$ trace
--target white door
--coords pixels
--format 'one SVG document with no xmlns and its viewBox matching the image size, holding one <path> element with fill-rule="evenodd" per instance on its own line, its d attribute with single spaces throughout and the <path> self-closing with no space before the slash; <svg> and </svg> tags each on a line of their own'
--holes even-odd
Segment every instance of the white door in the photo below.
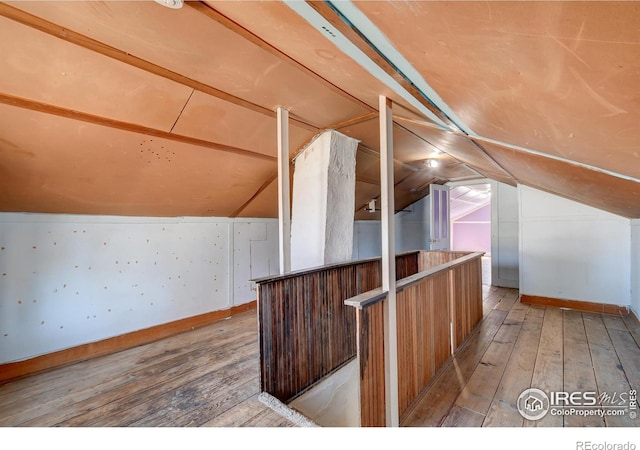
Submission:
<svg viewBox="0 0 640 450">
<path fill-rule="evenodd" d="M 450 250 L 450 225 L 449 202 L 449 187 L 441 185 L 431 184 L 430 187 L 429 204 L 430 208 L 430 250 Z"/>
</svg>

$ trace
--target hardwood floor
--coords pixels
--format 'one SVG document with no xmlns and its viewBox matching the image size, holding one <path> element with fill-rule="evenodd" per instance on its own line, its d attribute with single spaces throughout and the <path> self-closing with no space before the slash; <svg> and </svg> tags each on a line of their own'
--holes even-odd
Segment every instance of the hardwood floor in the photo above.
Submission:
<svg viewBox="0 0 640 450">
<path fill-rule="evenodd" d="M 255 311 L 249 311 L 218 323 L 128 350 L 39 374 L 0 386 L 0 426 L 29 426 L 156 427 L 161 426 L 184 427 L 207 426 L 239 427 L 244 426 L 267 427 L 291 427 L 291 423 L 258 401 L 258 350 Z"/>
<path fill-rule="evenodd" d="M 290 427 L 295 425 L 258 401 L 258 350 L 255 311 L 251 311 L 211 325 L 128 350 L 35 375 L 0 386 L 0 426 L 7 427 L 126 427 Z M 519 304 L 517 290 L 485 287 L 484 319 L 402 421 L 402 426 L 460 426 L 475 427 L 506 426 L 513 427 L 640 426 L 640 419 L 631 420 L 629 416 L 547 416 L 536 422 L 524 420 L 515 408 L 515 402 L 522 391 L 530 387 L 546 390 L 617 392 L 640 390 L 640 327 L 636 321 L 627 318 Z"/>
<path fill-rule="evenodd" d="M 516 409 L 516 401 L 521 392 L 529 388 L 538 388 L 546 392 L 552 391 L 613 393 L 622 394 L 628 399 L 630 389 L 640 390 L 640 328 L 636 319 L 521 304 L 518 300 L 518 290 L 489 287 L 485 290 L 484 319 L 475 332 L 458 350 L 448 365 L 443 368 L 425 392 L 402 421 L 402 426 L 489 427 L 599 427 L 610 426 L 640 427 L 640 418 L 632 419 L 628 413 L 622 416 L 606 416 L 548 415 L 537 421 L 525 420 Z"/>
</svg>

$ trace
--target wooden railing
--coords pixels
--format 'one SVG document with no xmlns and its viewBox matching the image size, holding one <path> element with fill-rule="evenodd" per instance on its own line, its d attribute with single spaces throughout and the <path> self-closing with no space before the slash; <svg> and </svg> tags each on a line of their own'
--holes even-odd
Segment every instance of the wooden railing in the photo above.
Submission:
<svg viewBox="0 0 640 450">
<path fill-rule="evenodd" d="M 257 286 L 260 357 L 260 376 L 261 390 L 270 394 L 284 402 L 291 400 L 321 379 L 356 356 L 356 314 L 354 309 L 345 305 L 345 300 L 381 286 L 381 258 L 376 258 L 327 266 L 254 280 Z M 404 278 L 418 272 L 420 252 L 413 252 L 398 255 L 396 259 L 397 278 Z"/>
<path fill-rule="evenodd" d="M 456 347 L 460 345 L 482 318 L 481 253 L 421 252 L 420 259 L 422 266 L 431 264 L 431 268 L 398 281 L 396 285 L 397 336 L 398 348 L 398 407 L 401 421 L 419 395 L 429 384 L 436 373 L 447 361 Z M 360 371 L 361 426 L 385 426 L 385 416 L 384 329 L 384 305 L 386 294 L 377 289 L 347 300 L 345 304 L 355 307 L 357 311 L 357 346 Z M 434 266 L 439 261 L 444 262 Z"/>
<path fill-rule="evenodd" d="M 422 272 L 454 260 L 461 257 L 468 255 L 468 252 L 440 251 L 421 251 L 418 256 L 418 272 Z"/>
</svg>

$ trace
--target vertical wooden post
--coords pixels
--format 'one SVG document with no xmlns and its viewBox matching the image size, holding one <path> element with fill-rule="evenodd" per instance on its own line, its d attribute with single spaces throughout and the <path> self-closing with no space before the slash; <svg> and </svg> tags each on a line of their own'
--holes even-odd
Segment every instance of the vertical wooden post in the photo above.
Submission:
<svg viewBox="0 0 640 450">
<path fill-rule="evenodd" d="M 282 107 L 277 107 L 277 133 L 278 155 L 278 207 L 279 229 L 279 268 L 281 274 L 291 271 L 291 251 L 290 247 L 291 237 L 290 193 L 289 148 L 289 111 Z"/>
<path fill-rule="evenodd" d="M 387 426 L 399 427 L 397 335 L 396 302 L 396 279 L 394 229 L 395 204 L 394 199 L 394 169 L 392 108 L 390 100 L 381 95 L 379 100 L 380 154 L 381 192 L 382 263 L 382 289 L 388 293 L 385 303 L 384 336 L 385 360 L 385 384 L 386 416 Z"/>
</svg>

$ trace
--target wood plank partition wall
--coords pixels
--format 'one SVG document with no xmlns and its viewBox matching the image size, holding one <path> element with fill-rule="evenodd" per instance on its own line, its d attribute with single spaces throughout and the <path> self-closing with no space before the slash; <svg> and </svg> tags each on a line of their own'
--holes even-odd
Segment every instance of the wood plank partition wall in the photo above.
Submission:
<svg viewBox="0 0 640 450">
<path fill-rule="evenodd" d="M 437 264 L 427 269 L 397 282 L 398 377 L 399 414 L 401 422 L 423 390 L 427 387 L 435 375 L 448 361 L 454 349 L 462 343 L 482 318 L 481 253 L 445 252 L 421 252 L 420 264 Z M 384 363 L 371 363 L 375 355 L 384 355 L 384 329 L 371 324 L 378 319 L 382 322 L 383 306 L 386 296 L 378 289 L 347 300 L 345 304 L 356 307 L 358 316 L 358 355 L 360 362 L 361 426 L 380 426 L 385 411 L 384 396 Z"/>
<path fill-rule="evenodd" d="M 451 355 L 450 308 L 451 288 L 448 270 L 429 276 L 397 292 L 398 324 L 398 344 L 399 412 L 401 419 L 403 414 L 422 390 Z"/>
<path fill-rule="evenodd" d="M 360 371 L 360 421 L 362 427 L 384 427 L 386 423 L 385 396 L 384 342 L 384 305 L 381 300 L 369 306 L 361 309 L 356 309 L 358 356 Z"/>
<path fill-rule="evenodd" d="M 453 331 L 453 349 L 457 348 L 462 343 L 475 327 L 482 319 L 483 315 L 482 276 L 481 257 L 469 261 L 462 265 L 453 268 L 449 271 L 451 290 L 451 304 Z"/>
<path fill-rule="evenodd" d="M 345 300 L 381 286 L 381 261 L 377 258 L 333 265 L 255 280 L 257 287 L 261 374 L 261 390 L 270 394 L 284 402 L 291 400 L 325 376 L 341 366 L 356 355 L 356 321 L 354 309 L 343 304 Z M 418 271 L 418 251 L 399 255 L 396 259 L 397 277 L 405 277 Z"/>
</svg>

